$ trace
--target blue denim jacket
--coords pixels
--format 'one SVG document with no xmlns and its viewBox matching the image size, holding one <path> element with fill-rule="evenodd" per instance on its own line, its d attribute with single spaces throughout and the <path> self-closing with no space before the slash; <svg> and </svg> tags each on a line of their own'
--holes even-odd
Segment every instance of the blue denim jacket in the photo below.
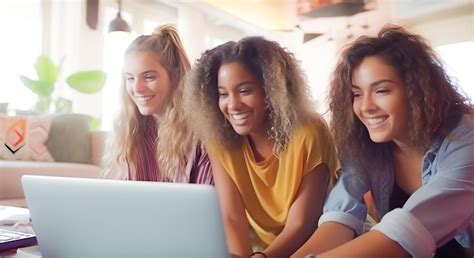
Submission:
<svg viewBox="0 0 474 258">
<path fill-rule="evenodd" d="M 377 230 L 398 243 L 415 258 L 431 257 L 437 248 L 454 237 L 464 247 L 472 247 L 474 243 L 474 115 L 464 115 L 456 127 L 445 138 L 434 142 L 425 154 L 423 159 L 422 186 L 412 194 L 403 207 L 389 211 L 389 199 L 394 183 L 393 160 L 387 160 L 386 169 L 377 172 L 377 177 L 369 178 L 367 174 L 359 173 L 347 163 L 343 163 L 338 181 L 329 195 L 324 208 L 324 214 L 320 217 L 319 224 L 330 221 L 341 223 L 353 229 L 359 236 L 363 231 L 363 227 L 367 212 L 367 207 L 363 201 L 363 196 L 367 191 L 371 190 L 378 215 L 382 218 L 381 222 L 374 226 L 371 230 Z"/>
</svg>

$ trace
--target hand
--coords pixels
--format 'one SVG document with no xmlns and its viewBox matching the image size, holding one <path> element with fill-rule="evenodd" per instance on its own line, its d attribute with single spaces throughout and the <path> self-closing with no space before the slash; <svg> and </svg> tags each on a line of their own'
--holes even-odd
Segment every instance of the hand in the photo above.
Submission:
<svg viewBox="0 0 474 258">
<path fill-rule="evenodd" d="M 267 258 L 267 255 L 263 252 L 254 252 L 253 254 L 252 252 L 251 258 Z"/>
</svg>

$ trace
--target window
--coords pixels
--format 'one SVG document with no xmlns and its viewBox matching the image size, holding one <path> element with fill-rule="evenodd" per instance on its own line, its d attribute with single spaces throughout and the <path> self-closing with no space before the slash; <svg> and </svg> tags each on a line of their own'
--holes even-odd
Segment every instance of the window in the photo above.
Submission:
<svg viewBox="0 0 474 258">
<path fill-rule="evenodd" d="M 457 83 L 461 90 L 465 92 L 471 99 L 474 99 L 474 75 L 472 72 L 472 67 L 474 67 L 474 41 L 469 41 L 467 42 L 463 42 L 441 46 L 436 49 L 441 57 L 445 63 L 447 67 L 448 74 L 454 78 L 457 79 Z"/>
<path fill-rule="evenodd" d="M 36 57 L 40 55 L 42 48 L 42 15 L 41 0 L 18 1 L 12 0 L 10 1 L 0 1 L 0 23 L 6 25 L 2 27 L 2 39 L 0 42 L 0 71 L 2 71 L 2 81 L 0 84 L 0 102 L 9 103 L 10 109 L 29 109 L 35 104 L 37 99 L 36 95 L 23 85 L 19 78 L 20 74 L 32 78 L 36 78 L 36 74 L 33 65 L 35 61 Z"/>
<path fill-rule="evenodd" d="M 108 33 L 108 25 L 117 15 L 117 8 L 106 7 L 104 11 L 104 20 L 107 21 L 103 28 L 104 42 L 103 56 L 105 73 L 107 73 L 107 80 L 103 90 L 102 99 L 102 109 L 103 113 L 102 118 L 102 130 L 110 130 L 112 127 L 114 117 L 118 111 L 120 102 L 119 102 L 122 72 L 124 53 L 127 47 L 136 36 L 132 33 L 118 32 Z M 128 22 L 132 19 L 130 14 L 122 11 L 121 14 L 123 19 Z"/>
</svg>

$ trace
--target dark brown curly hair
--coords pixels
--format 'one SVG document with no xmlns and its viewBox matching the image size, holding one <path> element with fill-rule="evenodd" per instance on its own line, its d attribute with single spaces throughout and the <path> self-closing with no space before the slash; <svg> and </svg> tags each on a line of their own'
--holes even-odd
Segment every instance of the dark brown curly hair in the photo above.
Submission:
<svg viewBox="0 0 474 258">
<path fill-rule="evenodd" d="M 375 56 L 394 69 L 403 82 L 407 90 L 409 111 L 409 140 L 425 152 L 435 137 L 447 134 L 449 128 L 456 124 L 464 113 L 473 113 L 470 100 L 458 91 L 456 86 L 443 68 L 443 64 L 437 56 L 434 51 L 422 37 L 408 32 L 404 28 L 392 25 L 387 25 L 375 37 L 363 36 L 345 48 L 333 73 L 329 91 L 328 102 L 332 117 L 331 127 L 339 153 L 341 159 L 348 157 L 361 169 L 367 169 L 379 166 L 391 156 L 390 143 L 375 143 L 370 140 L 367 129 L 355 115 L 353 109 L 352 79 L 354 71 L 366 57 Z"/>
<path fill-rule="evenodd" d="M 184 91 L 184 109 L 188 111 L 187 116 L 194 131 L 203 142 L 211 141 L 230 147 L 240 142 L 241 137 L 235 132 L 231 126 L 226 126 L 225 118 L 219 109 L 218 102 L 217 75 L 221 65 L 233 62 L 239 62 L 259 80 L 264 89 L 267 114 L 270 124 L 268 134 L 275 143 L 273 149 L 274 154 L 278 156 L 285 148 L 295 128 L 314 115 L 314 106 L 311 102 L 305 76 L 293 54 L 287 51 L 276 42 L 267 40 L 261 37 L 247 37 L 237 42 L 230 41 L 204 53 L 186 77 Z"/>
</svg>

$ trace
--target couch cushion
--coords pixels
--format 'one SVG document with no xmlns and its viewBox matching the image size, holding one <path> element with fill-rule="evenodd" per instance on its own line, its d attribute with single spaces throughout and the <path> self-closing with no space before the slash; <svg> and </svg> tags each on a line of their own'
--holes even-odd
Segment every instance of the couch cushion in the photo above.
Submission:
<svg viewBox="0 0 474 258">
<path fill-rule="evenodd" d="M 45 116 L 28 117 L 20 116 L 11 116 L 0 114 L 0 158 L 8 160 L 23 160 L 46 161 L 54 161 L 45 144 L 48 137 L 51 125 L 51 116 Z"/>
<path fill-rule="evenodd" d="M 24 198 L 23 192 L 21 186 L 21 177 L 24 175 L 33 175 L 56 176 L 75 177 L 96 178 L 100 176 L 101 168 L 97 166 L 86 164 L 55 162 L 20 161 L 10 161 L 0 160 L 0 200 Z"/>
<path fill-rule="evenodd" d="M 91 117 L 86 115 L 69 113 L 71 114 L 58 114 L 53 117 L 53 119 L 49 137 L 46 145 L 50 151 L 54 159 L 58 162 L 87 163 L 91 163 L 91 145 L 89 124 L 91 120 Z"/>
</svg>

